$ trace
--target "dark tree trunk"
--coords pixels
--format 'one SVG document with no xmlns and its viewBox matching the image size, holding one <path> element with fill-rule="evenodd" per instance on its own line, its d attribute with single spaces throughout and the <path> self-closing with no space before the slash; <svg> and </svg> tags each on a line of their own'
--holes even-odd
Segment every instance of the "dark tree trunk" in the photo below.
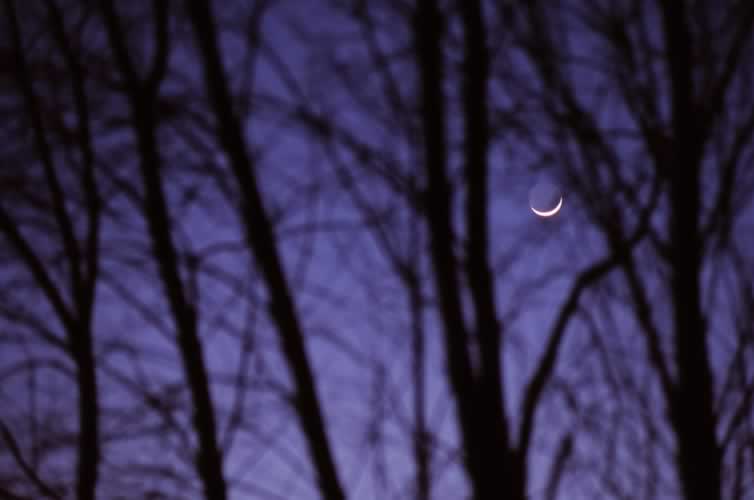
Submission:
<svg viewBox="0 0 754 500">
<path fill-rule="evenodd" d="M 80 331 L 71 337 L 74 345 L 73 349 L 77 367 L 77 381 L 79 397 L 78 405 L 79 409 L 79 426 L 78 459 L 76 491 L 78 500 L 95 500 L 100 457 L 99 420 L 99 410 L 96 369 L 93 352 L 93 341 L 91 331 L 88 325 L 83 325 Z"/>
<path fill-rule="evenodd" d="M 88 224 L 87 243 L 83 251 L 78 242 L 71 217 L 66 206 L 66 193 L 60 182 L 52 149 L 47 139 L 41 110 L 24 54 L 20 28 L 13 1 L 5 1 L 5 8 L 13 42 L 17 81 L 31 125 L 35 145 L 52 200 L 52 208 L 63 250 L 69 278 L 69 293 L 73 303 L 70 309 L 30 245 L 24 239 L 21 233 L 3 213 L 0 226 L 6 233 L 27 264 L 34 278 L 47 297 L 66 333 L 69 352 L 76 367 L 76 382 L 78 393 L 78 409 L 79 431 L 77 445 L 76 492 L 77 500 L 95 500 L 99 473 L 100 458 L 99 407 L 93 336 L 91 325 L 98 266 L 99 208 L 94 182 L 92 146 L 81 74 L 68 53 L 66 59 L 73 76 L 73 88 L 81 134 L 80 141 L 84 163 L 83 184 L 86 196 Z M 65 36 L 59 31 L 58 40 L 63 44 Z"/>
<path fill-rule="evenodd" d="M 135 100 L 133 107 L 133 119 L 138 130 L 137 134 L 141 157 L 141 171 L 144 183 L 147 220 L 154 254 L 156 258 L 162 283 L 177 330 L 178 345 L 194 408 L 193 424 L 198 436 L 199 446 L 196 466 L 203 485 L 205 499 L 226 500 L 227 488 L 223 473 L 222 459 L 217 439 L 217 428 L 202 344 L 199 336 L 196 312 L 193 305 L 188 302 L 177 266 L 177 254 L 172 240 L 167 208 L 160 177 L 161 162 L 155 139 L 156 118 L 153 114 L 153 102 Z"/>
<path fill-rule="evenodd" d="M 482 427 L 487 438 L 482 440 L 486 447 L 485 474 L 490 484 L 496 483 L 499 492 L 505 492 L 508 498 L 522 498 L 524 483 L 524 467 L 516 461 L 521 457 L 512 450 L 504 401 L 501 360 L 501 326 L 497 315 L 495 291 L 489 255 L 488 209 L 489 205 L 489 169 L 488 160 L 490 135 L 488 109 L 489 54 L 482 3 L 478 0 L 460 1 L 464 35 L 463 105 L 465 126 L 464 150 L 465 154 L 467 247 L 466 268 L 475 319 L 474 332 L 478 338 L 480 366 L 479 385 L 479 412 L 483 420 Z"/>
<path fill-rule="evenodd" d="M 305 346 L 304 335 L 278 250 L 272 225 L 266 212 L 243 134 L 242 128 L 233 108 L 230 92 L 217 44 L 217 34 L 210 5 L 207 1 L 195 0 L 187 2 L 201 58 L 207 92 L 216 117 L 218 140 L 228 156 L 241 194 L 241 215 L 245 227 L 247 243 L 263 275 L 270 297 L 270 313 L 279 333 L 283 352 L 293 376 L 297 391 L 295 408 L 316 470 L 322 497 L 331 500 L 345 499 L 328 436 L 309 358 Z"/>
<path fill-rule="evenodd" d="M 671 89 L 672 125 L 674 135 L 673 156 L 670 178 L 671 289 L 673 304 L 675 357 L 678 375 L 675 391 L 670 402 L 671 418 L 678 445 L 677 464 L 682 489 L 685 500 L 719 500 L 722 494 L 721 455 L 717 445 L 712 376 L 707 341 L 707 334 L 704 316 L 702 312 L 700 279 L 702 263 L 702 242 L 699 225 L 700 213 L 700 173 L 705 140 L 700 134 L 694 111 L 695 104 L 691 54 L 693 46 L 683 2 L 663 2 L 664 35 L 668 56 Z"/>
<path fill-rule="evenodd" d="M 101 2 L 109 41 L 118 67 L 125 80 L 133 125 L 140 157 L 139 163 L 145 196 L 144 210 L 154 256 L 156 260 L 162 285 L 176 328 L 179 350 L 194 409 L 193 424 L 199 443 L 196 467 L 207 500 L 225 500 L 227 496 L 227 486 L 223 472 L 223 462 L 218 443 L 216 421 L 202 345 L 198 330 L 198 321 L 194 305 L 189 302 L 179 271 L 177 254 L 173 240 L 169 216 L 161 178 L 162 162 L 156 140 L 158 121 L 155 110 L 159 86 L 159 75 L 164 74 L 166 37 L 164 26 L 157 26 L 156 54 L 151 76 L 142 82 L 139 78 L 128 53 L 127 46 L 116 12 L 110 2 Z M 166 5 L 162 2 L 158 7 L 154 22 L 160 24 L 166 23 Z"/>
<path fill-rule="evenodd" d="M 464 463 L 475 499 L 523 498 L 523 484 L 519 481 L 523 468 L 513 464 L 503 416 L 499 358 L 499 333 L 486 254 L 486 161 L 487 137 L 485 109 L 486 71 L 483 60 L 481 67 L 470 67 L 480 62 L 476 55 L 467 55 L 470 73 L 466 81 L 465 106 L 467 134 L 481 133 L 480 137 L 467 137 L 467 177 L 469 188 L 480 200 L 470 200 L 467 207 L 470 224 L 470 251 L 482 261 L 471 264 L 468 273 L 474 301 L 478 333 L 483 350 L 481 376 L 478 380 L 474 372 L 469 347 L 470 332 L 464 321 L 460 297 L 461 271 L 453 252 L 456 236 L 452 226 L 452 199 L 447 170 L 447 117 L 444 92 L 443 33 L 444 18 L 434 0 L 424 0 L 419 3 L 414 22 L 414 27 L 420 83 L 422 122 L 424 141 L 424 161 L 428 182 L 425 207 L 429 227 L 430 251 L 436 289 L 439 298 L 446 354 L 448 361 L 450 386 L 453 393 L 464 450 Z M 484 45 L 484 37 L 473 31 L 481 26 L 479 7 L 470 6 L 465 11 L 468 50 L 475 50 Z"/>
<path fill-rule="evenodd" d="M 410 307 L 412 343 L 412 372 L 414 387 L 414 419 L 416 427 L 414 437 L 414 457 L 416 469 L 417 493 L 417 500 L 429 500 L 431 496 L 431 487 L 430 452 L 426 417 L 425 362 L 425 334 L 422 316 L 422 309 L 421 286 L 415 272 L 410 272 L 405 280 Z"/>
</svg>

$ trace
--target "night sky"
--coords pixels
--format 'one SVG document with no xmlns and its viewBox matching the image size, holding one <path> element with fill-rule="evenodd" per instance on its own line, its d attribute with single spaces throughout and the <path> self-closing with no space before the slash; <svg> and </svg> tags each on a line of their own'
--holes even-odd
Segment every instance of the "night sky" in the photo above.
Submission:
<svg viewBox="0 0 754 500">
<path fill-rule="evenodd" d="M 0 14 L 0 398 L 0 499 L 267 499 L 754 500 L 754 46 L 754 3 L 747 1 L 349 1 L 331 0 L 97 2 L 5 0 Z"/>
</svg>

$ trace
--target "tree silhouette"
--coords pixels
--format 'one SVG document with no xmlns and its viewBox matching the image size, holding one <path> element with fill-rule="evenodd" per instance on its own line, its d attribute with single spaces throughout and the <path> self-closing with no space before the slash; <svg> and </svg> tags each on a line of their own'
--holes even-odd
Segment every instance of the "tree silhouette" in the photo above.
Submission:
<svg viewBox="0 0 754 500">
<path fill-rule="evenodd" d="M 89 2 L 37 0 L 4 3 L 0 70 L 1 154 L 0 185 L 0 496 L 14 499 L 207 498 L 437 498 L 512 499 L 605 498 L 739 500 L 750 498 L 754 478 L 752 217 L 754 102 L 751 98 L 752 2 L 670 2 L 646 0 L 497 2 L 432 0 L 365 2 Z M 541 219 L 529 212 L 527 192 L 542 176 L 559 185 L 565 200 L 558 215 Z"/>
</svg>

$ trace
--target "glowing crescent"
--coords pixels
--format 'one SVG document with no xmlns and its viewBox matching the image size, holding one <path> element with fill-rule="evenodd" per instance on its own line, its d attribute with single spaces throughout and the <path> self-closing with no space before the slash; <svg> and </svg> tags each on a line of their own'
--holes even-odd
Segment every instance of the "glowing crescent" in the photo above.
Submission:
<svg viewBox="0 0 754 500">
<path fill-rule="evenodd" d="M 546 211 L 540 211 L 534 208 L 535 207 L 530 207 L 533 212 L 537 215 L 543 217 L 549 217 L 554 215 L 561 209 L 563 202 L 563 197 L 561 196 L 557 205 L 553 209 Z"/>
</svg>

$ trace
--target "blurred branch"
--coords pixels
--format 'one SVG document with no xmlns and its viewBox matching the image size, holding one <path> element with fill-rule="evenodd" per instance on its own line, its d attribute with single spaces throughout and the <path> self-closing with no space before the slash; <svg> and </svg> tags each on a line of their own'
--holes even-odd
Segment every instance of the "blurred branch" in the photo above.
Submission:
<svg viewBox="0 0 754 500">
<path fill-rule="evenodd" d="M 9 429 L 4 422 L 0 421 L 0 434 L 8 447 L 15 461 L 25 474 L 45 497 L 57 500 L 62 500 L 63 497 L 41 479 L 37 473 L 26 461 L 23 456 L 20 448 Z"/>
</svg>

